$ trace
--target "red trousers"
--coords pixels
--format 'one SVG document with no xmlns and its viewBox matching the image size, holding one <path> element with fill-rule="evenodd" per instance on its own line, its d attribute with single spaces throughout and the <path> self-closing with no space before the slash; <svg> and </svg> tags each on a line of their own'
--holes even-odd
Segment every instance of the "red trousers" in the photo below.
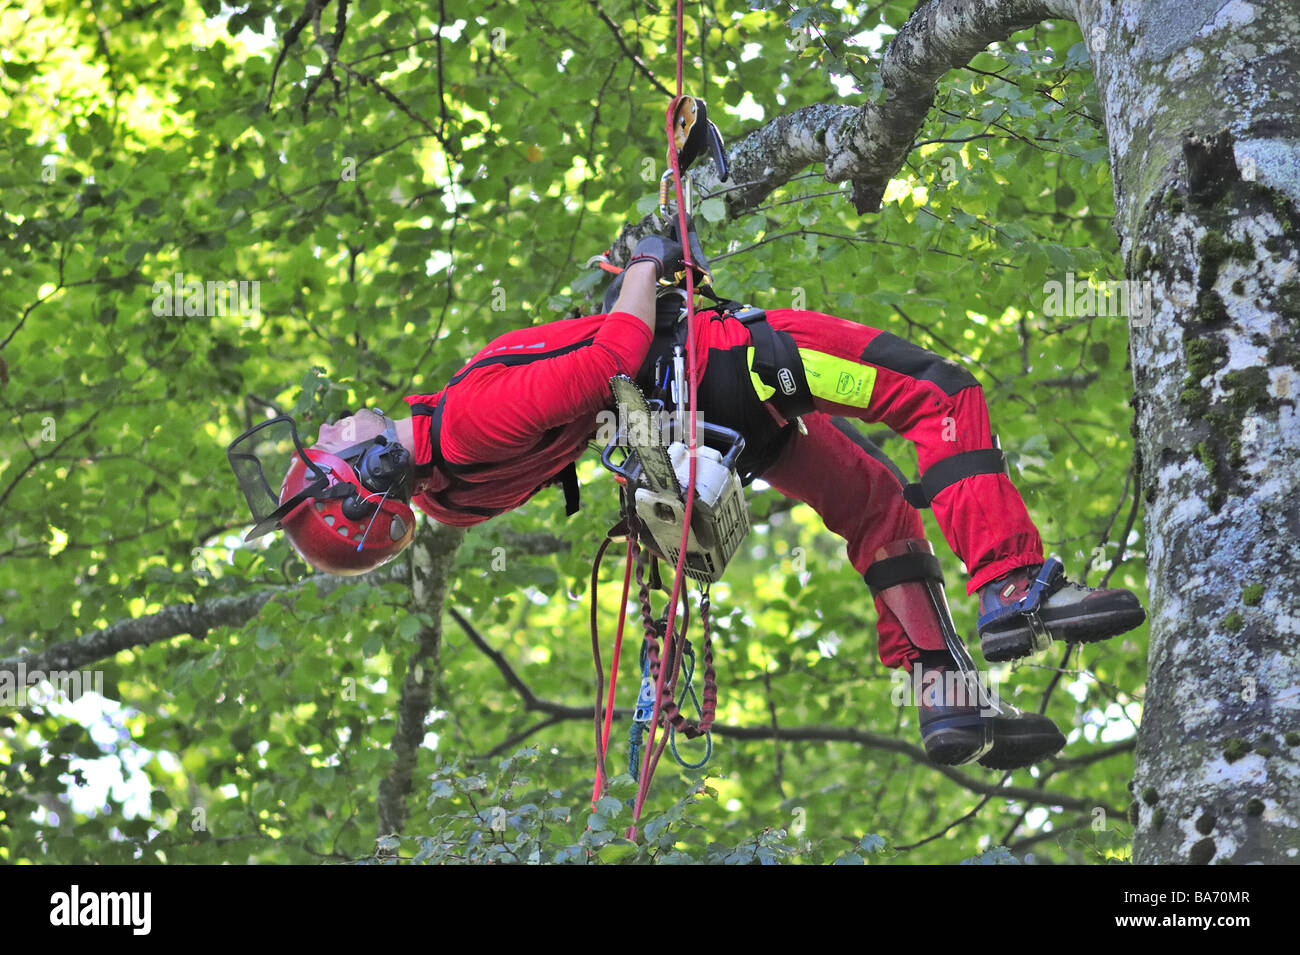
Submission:
<svg viewBox="0 0 1300 955">
<path fill-rule="evenodd" d="M 813 506 L 828 528 L 846 540 L 851 564 L 862 573 L 877 559 L 877 550 L 895 541 L 925 537 L 919 513 L 901 497 L 902 476 L 897 466 L 849 427 L 837 427 L 832 415 L 883 424 L 915 444 L 921 473 L 940 460 L 962 452 L 993 447 L 987 406 L 979 383 L 959 365 L 879 330 L 824 314 L 795 310 L 771 310 L 767 314 L 773 328 L 790 333 L 800 350 L 814 395 L 816 412 L 804 417 L 808 435 L 796 434 L 777 461 L 761 475 L 774 489 Z M 931 505 L 942 534 L 971 574 L 967 593 L 1013 569 L 1043 561 L 1041 538 L 1010 478 L 1001 473 L 967 476 L 937 494 Z M 877 598 L 880 659 L 888 667 L 908 666 L 917 654 L 894 614 Z"/>
</svg>

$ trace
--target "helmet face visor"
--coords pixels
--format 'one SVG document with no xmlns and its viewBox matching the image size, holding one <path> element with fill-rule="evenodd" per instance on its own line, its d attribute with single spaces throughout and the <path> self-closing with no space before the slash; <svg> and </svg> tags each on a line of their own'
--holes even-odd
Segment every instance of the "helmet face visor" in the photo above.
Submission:
<svg viewBox="0 0 1300 955">
<path fill-rule="evenodd" d="M 293 418 L 280 416 L 257 425 L 244 432 L 228 446 L 227 455 L 256 524 L 243 539 L 250 541 L 276 530 L 282 519 L 304 501 L 325 491 L 330 482 L 328 472 L 307 456 L 299 438 Z M 308 470 L 306 484 L 288 499 L 281 502 L 281 491 L 271 485 L 266 476 L 266 466 L 270 465 L 271 473 L 278 476 L 284 474 L 284 463 L 299 458 Z"/>
</svg>

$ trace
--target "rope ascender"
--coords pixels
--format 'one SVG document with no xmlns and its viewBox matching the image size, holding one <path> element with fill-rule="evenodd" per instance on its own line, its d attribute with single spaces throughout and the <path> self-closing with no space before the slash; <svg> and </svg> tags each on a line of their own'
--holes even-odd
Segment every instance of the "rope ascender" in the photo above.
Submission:
<svg viewBox="0 0 1300 955">
<path fill-rule="evenodd" d="M 678 0 L 676 14 L 676 93 L 666 112 L 667 170 L 661 180 L 660 207 L 666 214 L 669 181 L 676 201 L 677 232 L 684 250 L 684 316 L 686 348 L 674 347 L 674 408 L 680 421 L 688 422 L 685 481 L 681 481 L 681 512 L 672 507 L 673 524 L 680 519 L 682 536 L 674 549 L 651 536 L 647 543 L 658 543 L 654 553 L 676 559 L 667 607 L 657 618 L 651 605 L 647 566 L 657 578 L 650 552 L 641 543 L 647 532 L 633 496 L 641 493 L 626 473 L 619 481 L 623 519 L 608 533 L 597 554 L 591 577 L 591 634 L 597 677 L 595 714 L 596 776 L 592 799 L 593 806 L 604 794 L 607 783 L 606 762 L 631 582 L 635 574 L 644 634 L 640 661 L 642 678 L 629 732 L 629 772 L 639 782 L 627 837 L 633 840 L 657 764 L 666 746 L 685 768 L 703 768 L 712 754 L 711 728 L 716 713 L 717 691 L 711 644 L 708 582 L 717 578 L 686 563 L 691 544 L 699 545 L 691 533 L 699 475 L 699 438 L 696 413 L 698 390 L 695 305 L 697 263 L 692 258 L 688 195 L 681 172 L 706 151 L 711 153 L 723 181 L 728 174 L 725 150 L 716 127 L 708 119 L 703 101 L 683 94 L 683 0 Z M 620 610 L 607 691 L 604 682 L 596 618 L 596 585 L 600 563 L 610 543 L 626 540 L 626 561 Z M 702 695 L 696 692 L 696 653 L 687 638 L 689 609 L 678 612 L 687 575 L 701 581 L 700 616 L 703 628 L 700 654 L 704 675 Z M 677 734 L 706 739 L 703 759 L 687 764 L 677 751 Z M 708 461 L 710 479 L 731 466 L 744 442 L 728 431 L 735 442 L 732 453 Z M 681 711 L 687 700 L 693 700 L 699 719 L 688 719 Z M 736 527 L 741 537 L 749 528 L 746 514 Z M 674 468 L 661 450 L 662 470 Z M 738 479 L 734 490 L 743 510 Z M 605 466 L 622 474 L 606 457 Z"/>
</svg>

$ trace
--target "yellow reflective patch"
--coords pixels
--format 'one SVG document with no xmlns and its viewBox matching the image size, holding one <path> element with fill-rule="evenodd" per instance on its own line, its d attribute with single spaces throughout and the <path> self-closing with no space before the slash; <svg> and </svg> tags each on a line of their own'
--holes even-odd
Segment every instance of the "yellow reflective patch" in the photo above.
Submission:
<svg viewBox="0 0 1300 955">
<path fill-rule="evenodd" d="M 876 378 L 876 368 L 836 356 L 807 349 L 799 349 L 810 390 L 815 397 L 853 407 L 866 408 L 870 402 Z M 754 389 L 760 400 L 767 401 L 775 394 L 775 389 L 765 384 L 753 369 L 754 351 L 752 347 L 747 350 L 747 360 Z"/>
<path fill-rule="evenodd" d="M 768 401 L 775 393 L 775 388 L 770 387 L 763 382 L 753 368 L 755 350 L 752 346 L 747 349 L 747 365 L 749 369 L 751 382 L 757 397 L 762 401 Z"/>
<path fill-rule="evenodd" d="M 815 397 L 853 407 L 866 408 L 870 402 L 876 378 L 876 368 L 836 356 L 806 349 L 800 349 L 804 370 L 810 389 Z"/>
</svg>

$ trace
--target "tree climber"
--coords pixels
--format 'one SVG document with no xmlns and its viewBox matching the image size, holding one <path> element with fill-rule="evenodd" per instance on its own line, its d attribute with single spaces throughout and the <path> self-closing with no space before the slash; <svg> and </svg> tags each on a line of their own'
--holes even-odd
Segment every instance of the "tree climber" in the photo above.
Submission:
<svg viewBox="0 0 1300 955">
<path fill-rule="evenodd" d="M 976 761 L 997 770 L 1028 765 L 1056 753 L 1066 741 L 1050 718 L 990 704 L 952 676 L 973 669 L 947 608 L 940 570 L 916 508 L 930 506 L 948 543 L 970 572 L 967 593 L 979 595 L 981 648 L 988 661 L 1014 660 L 1046 648 L 1052 639 L 1090 643 L 1134 629 L 1146 616 L 1135 595 L 1124 589 L 1093 590 L 1066 580 L 1059 560 L 1044 560 L 1041 540 L 995 446 L 981 386 L 965 368 L 888 333 L 829 315 L 795 309 L 761 311 L 724 303 L 697 313 L 698 413 L 736 431 L 746 440 L 737 468 L 744 484 L 760 476 L 779 492 L 809 504 L 847 544 L 850 560 L 874 594 L 881 662 L 913 672 L 922 741 L 931 760 L 948 765 Z M 610 404 L 610 378 L 630 375 L 647 394 L 660 382 L 673 341 L 684 342 L 676 299 L 657 295 L 660 279 L 684 272 L 684 250 L 673 237 L 650 235 L 640 241 L 629 264 L 607 291 L 603 313 L 514 330 L 489 343 L 437 393 L 406 397 L 412 416 L 394 420 L 367 410 L 323 426 L 312 449 L 299 451 L 279 495 L 268 485 L 246 433 L 231 446 L 230 456 L 258 523 L 249 537 L 281 527 L 307 563 L 333 574 L 359 574 L 392 558 L 411 542 L 414 518 L 408 501 L 442 524 L 470 526 L 520 506 L 546 485 L 562 485 L 570 514 L 578 507 L 575 462 L 597 430 L 597 415 Z M 883 423 L 917 445 L 921 483 L 908 486 L 899 468 L 845 419 Z M 690 259 L 708 277 L 697 243 Z"/>
</svg>

